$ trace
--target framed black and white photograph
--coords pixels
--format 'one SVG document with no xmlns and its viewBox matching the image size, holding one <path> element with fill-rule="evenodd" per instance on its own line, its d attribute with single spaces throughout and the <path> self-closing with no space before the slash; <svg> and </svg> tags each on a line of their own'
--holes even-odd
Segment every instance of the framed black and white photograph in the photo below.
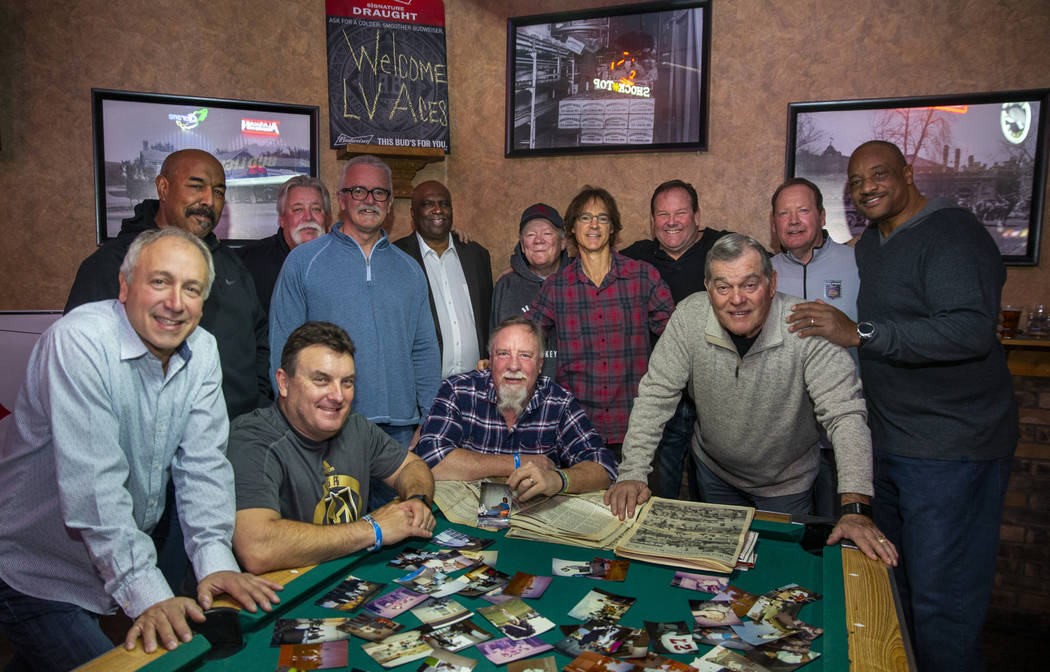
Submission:
<svg viewBox="0 0 1050 672">
<path fill-rule="evenodd" d="M 318 107 L 238 100 L 191 97 L 114 90 L 92 89 L 97 237 L 99 244 L 119 233 L 122 220 L 132 216 L 134 206 L 145 199 L 157 199 L 155 179 L 166 156 L 181 149 L 202 149 L 214 155 L 223 165 L 226 177 L 226 203 L 215 233 L 220 239 L 237 241 L 256 239 L 272 235 L 277 228 L 276 197 L 281 184 L 297 174 L 319 176 L 318 127 Z"/>
<path fill-rule="evenodd" d="M 508 22 L 508 49 L 505 153 L 507 157 L 634 151 L 698 151 L 707 149 L 708 91 L 711 17 L 709 0 L 679 0 L 512 18 Z"/>
<path fill-rule="evenodd" d="M 1007 265 L 1037 265 L 1047 174 L 1047 144 L 1049 89 L 889 99 L 790 103 L 788 116 L 786 177 L 806 177 L 819 186 L 823 194 L 828 233 L 838 242 L 846 242 L 862 232 L 867 223 L 852 204 L 846 184 L 849 156 L 861 143 L 874 139 L 890 141 L 898 146 L 913 169 L 915 183 L 924 196 L 948 198 L 973 211 L 994 238 Z"/>
</svg>

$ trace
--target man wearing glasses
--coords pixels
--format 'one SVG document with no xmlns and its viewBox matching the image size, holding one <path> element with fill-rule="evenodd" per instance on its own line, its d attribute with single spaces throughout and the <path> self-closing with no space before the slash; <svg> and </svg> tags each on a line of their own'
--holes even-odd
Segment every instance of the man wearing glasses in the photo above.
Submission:
<svg viewBox="0 0 1050 672">
<path fill-rule="evenodd" d="M 565 222 L 568 234 L 578 254 L 571 263 L 545 281 L 529 315 L 544 331 L 556 333 L 559 351 L 555 380 L 575 396 L 606 444 L 618 458 L 632 404 L 649 359 L 652 337 L 661 333 L 674 308 L 671 292 L 653 265 L 621 256 L 614 248 L 622 227 L 616 202 L 606 190 L 585 185 L 566 209 Z"/>
<path fill-rule="evenodd" d="M 440 383 L 441 361 L 429 304 L 426 276 L 418 264 L 409 256 L 391 244 L 382 226 L 391 206 L 392 184 L 390 168 L 377 157 L 365 155 L 353 158 L 345 165 L 338 192 L 339 220 L 328 234 L 298 246 L 289 253 L 277 282 L 272 299 L 270 317 L 271 383 L 280 365 L 280 354 L 290 333 L 307 321 L 329 321 L 345 329 L 355 344 L 357 352 L 354 410 L 375 424 L 401 444 L 408 447 L 421 417 L 429 410 Z"/>
</svg>

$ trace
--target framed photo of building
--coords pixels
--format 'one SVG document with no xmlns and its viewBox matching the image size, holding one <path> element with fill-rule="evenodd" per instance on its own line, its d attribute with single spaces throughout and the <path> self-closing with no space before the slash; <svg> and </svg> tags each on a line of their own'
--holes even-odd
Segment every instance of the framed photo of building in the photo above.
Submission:
<svg viewBox="0 0 1050 672">
<path fill-rule="evenodd" d="M 508 22 L 508 47 L 505 156 L 509 157 L 637 151 L 699 151 L 707 148 L 708 91 L 711 17 L 709 0 L 676 0 L 512 18 Z"/>
<path fill-rule="evenodd" d="M 318 127 L 318 107 L 262 102 L 92 89 L 97 236 L 99 244 L 119 233 L 122 220 L 133 215 L 134 206 L 145 199 L 157 199 L 155 179 L 167 154 L 183 149 L 202 149 L 214 155 L 223 165 L 226 176 L 226 203 L 215 233 L 220 239 L 237 241 L 256 239 L 271 235 L 277 230 L 276 197 L 281 184 L 297 174 L 319 176 Z"/>
<path fill-rule="evenodd" d="M 818 185 L 823 193 L 827 227 L 833 239 L 844 243 L 860 233 L 868 224 L 852 204 L 846 184 L 848 159 L 855 148 L 867 140 L 878 139 L 896 143 L 912 166 L 917 188 L 928 198 L 946 197 L 972 210 L 994 238 L 1007 265 L 1037 265 L 1047 174 L 1047 141 L 1050 89 L 1031 90 L 889 99 L 790 103 L 788 115 L 786 177 L 805 177 Z"/>
</svg>

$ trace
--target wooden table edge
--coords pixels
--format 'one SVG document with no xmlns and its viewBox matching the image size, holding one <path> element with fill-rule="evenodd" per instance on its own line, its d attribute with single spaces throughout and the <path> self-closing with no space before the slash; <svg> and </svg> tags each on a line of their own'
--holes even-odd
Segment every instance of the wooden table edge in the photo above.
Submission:
<svg viewBox="0 0 1050 672">
<path fill-rule="evenodd" d="M 143 650 L 140 638 L 133 650 L 127 650 L 121 645 L 75 669 L 79 672 L 132 672 L 141 668 L 169 652 L 161 647 L 152 653 L 147 653 Z M 284 585 L 301 576 L 317 565 L 311 565 L 305 567 L 280 570 L 259 575 L 262 578 Z M 213 602 L 213 608 L 224 607 L 229 607 L 240 610 L 240 604 L 228 598 L 220 596 Z M 194 641 L 199 636 L 195 634 Z"/>
</svg>

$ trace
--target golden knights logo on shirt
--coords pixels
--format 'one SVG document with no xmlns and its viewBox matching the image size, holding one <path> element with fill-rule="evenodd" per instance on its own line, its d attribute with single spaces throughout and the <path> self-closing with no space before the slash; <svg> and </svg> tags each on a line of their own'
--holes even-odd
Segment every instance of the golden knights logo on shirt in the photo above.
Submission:
<svg viewBox="0 0 1050 672">
<path fill-rule="evenodd" d="M 361 506 L 360 485 L 357 479 L 347 475 L 335 474 L 333 467 L 324 461 L 325 476 L 321 501 L 316 506 L 313 520 L 313 524 L 333 524 L 354 522 L 361 516 Z"/>
</svg>

